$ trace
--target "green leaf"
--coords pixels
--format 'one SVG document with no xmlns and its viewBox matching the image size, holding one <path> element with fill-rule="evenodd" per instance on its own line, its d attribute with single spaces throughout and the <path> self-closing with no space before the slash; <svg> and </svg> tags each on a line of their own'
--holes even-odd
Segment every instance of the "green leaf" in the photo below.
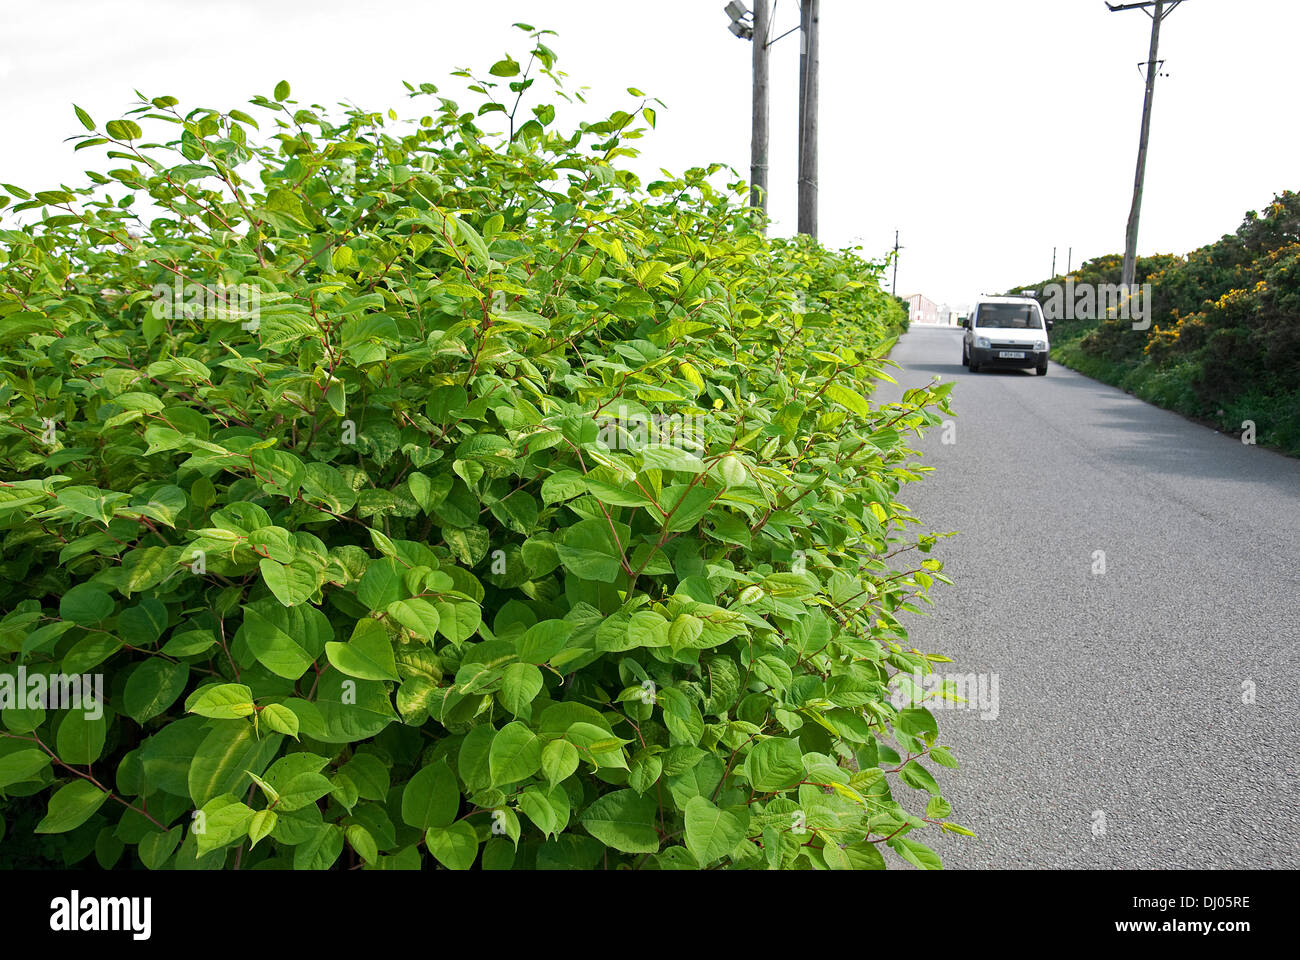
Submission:
<svg viewBox="0 0 1300 960">
<path fill-rule="evenodd" d="M 518 642 L 518 655 L 521 662 L 535 664 L 540 664 L 549 660 L 563 649 L 575 628 L 571 622 L 560 620 L 547 620 L 536 624 L 528 628 Z"/>
<path fill-rule="evenodd" d="M 439 760 L 420 769 L 406 785 L 402 795 L 401 814 L 403 821 L 410 826 L 422 829 L 434 827 L 448 827 L 456 818 L 461 803 L 457 778 L 445 760 Z"/>
<path fill-rule="evenodd" d="M 226 794 L 213 798 L 200 809 L 201 815 L 193 830 L 200 855 L 242 840 L 247 836 L 254 811 L 231 794 Z M 198 823 L 202 823 L 202 829 L 198 829 Z"/>
<path fill-rule="evenodd" d="M 870 418 L 872 412 L 869 404 L 864 398 L 854 391 L 838 383 L 831 383 L 826 387 L 825 394 L 827 398 L 845 407 L 858 416 L 865 418 Z"/>
<path fill-rule="evenodd" d="M 431 827 L 426 831 L 425 842 L 430 852 L 440 864 L 451 870 L 467 870 L 471 868 L 477 856 L 478 848 L 478 838 L 473 826 L 462 820 L 445 827 Z"/>
<path fill-rule="evenodd" d="M 266 772 L 264 785 L 273 795 L 276 809 L 282 812 L 295 811 L 316 803 L 320 799 L 332 793 L 335 785 L 320 772 L 329 762 L 328 758 L 305 752 L 288 754 L 275 762 Z M 256 783 L 257 778 L 250 774 Z"/>
<path fill-rule="evenodd" d="M 644 469 L 654 469 L 697 474 L 704 472 L 706 463 L 697 456 L 679 447 L 661 444 L 649 444 L 639 451 Z"/>
<path fill-rule="evenodd" d="M 252 724 L 242 720 L 217 720 L 194 754 L 188 773 L 188 789 L 195 806 L 200 808 L 214 797 L 247 789 L 246 773 L 260 774 L 279 747 L 282 737 L 275 733 L 257 739 Z"/>
<path fill-rule="evenodd" d="M 282 80 L 276 84 L 273 95 L 274 100 L 279 101 L 283 101 L 289 97 L 290 93 L 290 86 L 287 80 Z"/>
<path fill-rule="evenodd" d="M 309 838 L 294 848 L 293 866 L 295 870 L 327 870 L 335 863 L 342 852 L 344 843 L 344 830 L 335 824 L 325 824 L 316 828 Z"/>
<path fill-rule="evenodd" d="M 761 793 L 775 792 L 792 788 L 804 778 L 803 750 L 795 739 L 768 738 L 752 744 L 746 756 L 744 772 L 755 790 Z"/>
<path fill-rule="evenodd" d="M 502 677 L 502 684 L 499 696 L 502 704 L 514 716 L 526 719 L 531 715 L 531 703 L 541 691 L 543 686 L 543 678 L 539 668 L 529 663 L 514 663 L 506 667 Z"/>
<path fill-rule="evenodd" d="M 340 768 L 340 772 L 346 774 L 356 786 L 360 797 L 382 803 L 386 801 L 390 785 L 389 770 L 377 756 L 369 753 L 357 753 Z"/>
<path fill-rule="evenodd" d="M 336 670 L 322 671 L 314 701 L 308 701 L 295 698 L 284 702 L 298 715 L 302 733 L 313 739 L 327 743 L 349 743 L 367 739 L 376 735 L 397 718 L 388 692 L 382 682 L 351 678 Z"/>
<path fill-rule="evenodd" d="M 687 802 L 684 813 L 685 821 L 685 845 L 700 864 L 706 866 L 728 855 L 745 836 L 745 824 L 738 817 L 717 807 L 703 796 L 695 796 Z"/>
<path fill-rule="evenodd" d="M 432 641 L 436 636 L 440 621 L 439 611 L 430 602 L 421 598 L 414 598 L 407 600 L 395 600 L 386 607 L 387 614 L 419 637 L 427 641 Z"/>
<path fill-rule="evenodd" d="M 372 611 L 385 611 L 389 604 L 409 596 L 403 581 L 403 569 L 396 559 L 391 557 L 384 557 L 370 563 L 357 586 L 357 598 Z"/>
<path fill-rule="evenodd" d="M 247 686 L 240 684 L 213 684 L 199 688 L 186 699 L 186 711 L 212 718 L 230 719 L 251 716 L 256 710 L 251 690 Z"/>
<path fill-rule="evenodd" d="M 324 614 L 312 607 L 284 608 L 277 603 L 258 602 L 244 607 L 244 621 L 239 633 L 259 662 L 277 676 L 295 681 L 311 668 L 333 636 L 333 630 Z"/>
<path fill-rule="evenodd" d="M 155 870 L 164 868 L 181 842 L 184 829 L 181 825 L 166 831 L 152 830 L 139 840 L 138 849 L 140 859 L 147 869 Z"/>
<path fill-rule="evenodd" d="M 105 589 L 93 584 L 83 584 L 73 587 L 64 594 L 60 601 L 59 608 L 60 617 L 82 625 L 91 626 L 101 623 L 113 614 L 116 605 Z"/>
<path fill-rule="evenodd" d="M 283 704 L 271 703 L 262 708 L 258 715 L 259 722 L 269 730 L 287 735 L 297 739 L 300 727 L 300 722 L 295 712 L 289 707 Z"/>
<path fill-rule="evenodd" d="M 822 851 L 823 858 L 830 870 L 886 870 L 886 863 L 876 844 L 863 842 L 841 847 L 832 841 L 827 841 Z"/>
<path fill-rule="evenodd" d="M 438 632 L 454 644 L 460 644 L 471 638 L 478 630 L 481 623 L 481 612 L 478 604 L 467 600 L 441 601 L 434 605 L 439 615 Z"/>
<path fill-rule="evenodd" d="M 933 795 L 938 795 L 940 790 L 933 776 L 919 762 L 913 761 L 903 766 L 899 773 L 899 779 L 913 788 L 925 790 Z"/>
<path fill-rule="evenodd" d="M 940 819 L 948 817 L 952 811 L 951 804 L 941 796 L 936 795 L 931 797 L 927 804 L 925 812 L 925 817 Z"/>
<path fill-rule="evenodd" d="M 171 722 L 161 727 L 157 733 L 145 740 L 140 749 L 140 759 L 146 784 L 173 796 L 189 798 L 188 777 L 194 756 L 208 733 L 207 720 L 197 716 L 189 716 Z"/>
<path fill-rule="evenodd" d="M 538 771 L 541 767 L 542 745 L 538 737 L 522 722 L 516 721 L 506 725 L 498 731 L 492 742 L 489 754 L 489 763 L 491 786 L 495 787 L 520 781 Z"/>
<path fill-rule="evenodd" d="M 703 633 L 704 625 L 699 619 L 690 614 L 683 613 L 677 616 L 673 621 L 668 630 L 668 641 L 674 651 L 693 646 Z"/>
<path fill-rule="evenodd" d="M 582 825 L 591 835 L 613 849 L 629 854 L 656 853 L 659 848 L 659 839 L 655 826 L 658 809 L 655 800 L 651 796 L 642 797 L 633 790 L 625 789 L 606 794 L 588 806 L 581 816 Z"/>
<path fill-rule="evenodd" d="M 316 573 L 306 562 L 295 560 L 286 564 L 270 559 L 261 559 L 259 563 L 259 569 L 265 582 L 280 603 L 287 608 L 308 602 L 315 593 L 319 585 Z"/>
<path fill-rule="evenodd" d="M 99 759 L 104 747 L 107 734 L 107 722 L 102 713 L 97 717 L 91 719 L 84 710 L 74 710 L 67 713 L 58 729 L 56 744 L 56 749 L 60 759 L 66 763 L 80 765 L 92 764 Z"/>
<path fill-rule="evenodd" d="M 365 863 L 374 863 L 378 861 L 379 855 L 378 847 L 374 838 L 366 827 L 360 824 L 351 824 L 346 827 L 346 838 L 348 842 Z"/>
<path fill-rule="evenodd" d="M 274 810 L 264 809 L 254 812 L 249 821 L 247 831 L 250 842 L 250 848 L 255 847 L 258 842 L 271 834 L 277 824 L 278 816 Z"/>
<path fill-rule="evenodd" d="M 176 565 L 180 552 L 180 548 L 149 547 L 128 552 L 122 560 L 119 583 L 119 589 L 127 596 L 147 590 L 165 580 L 169 574 L 178 569 Z"/>
<path fill-rule="evenodd" d="M 590 723 L 580 721 L 571 725 L 565 733 L 565 737 L 579 749 L 580 755 L 599 767 L 625 769 L 627 765 L 622 746 L 626 741 L 614 736 L 607 730 Z"/>
<path fill-rule="evenodd" d="M 941 861 L 937 854 L 931 849 L 918 841 L 906 836 L 899 835 L 889 839 L 885 842 L 902 858 L 913 865 L 925 870 L 939 870 L 943 869 Z"/>
<path fill-rule="evenodd" d="M 142 136 L 142 130 L 134 121 L 126 120 L 112 120 L 105 125 L 105 131 L 112 139 L 127 141 L 138 139 Z"/>
<path fill-rule="evenodd" d="M 351 639 L 347 643 L 329 642 L 325 644 L 325 651 L 330 663 L 337 669 L 350 676 L 371 680 L 384 680 L 399 681 L 392 644 L 387 631 L 381 623 L 371 619 L 364 619 L 358 622 Z"/>
<path fill-rule="evenodd" d="M 571 776 L 578 769 L 580 758 L 577 747 L 566 740 L 559 739 L 550 741 L 543 749 L 541 761 L 543 773 L 552 787 Z"/>
<path fill-rule="evenodd" d="M 64 833 L 75 829 L 87 821 L 110 796 L 87 780 L 78 779 L 59 788 L 50 798 L 46 815 L 34 828 L 34 833 Z"/>
<path fill-rule="evenodd" d="M 16 783 L 20 783 L 34 778 L 42 770 L 53 762 L 48 753 L 35 747 L 30 747 L 0 756 L 0 791 Z"/>
<path fill-rule="evenodd" d="M 659 756 L 650 754 L 642 751 L 633 760 L 629 768 L 628 784 L 639 793 L 643 794 L 657 782 L 662 773 L 663 761 Z"/>
</svg>

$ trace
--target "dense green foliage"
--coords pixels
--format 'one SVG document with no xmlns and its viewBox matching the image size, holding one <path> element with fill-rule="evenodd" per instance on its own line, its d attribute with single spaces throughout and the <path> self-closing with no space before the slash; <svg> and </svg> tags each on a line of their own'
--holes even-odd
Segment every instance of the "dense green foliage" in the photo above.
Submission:
<svg viewBox="0 0 1300 960">
<path fill-rule="evenodd" d="M 552 105 L 521 106 L 537 80 L 566 101 L 552 53 L 535 33 L 529 59 L 505 59 L 469 85 L 484 105 L 468 110 L 423 85 L 410 91 L 433 112 L 414 123 L 353 108 L 340 117 L 292 101 L 287 83 L 245 111 L 180 110 L 172 98 L 156 98 L 102 129 L 80 110 L 90 146 L 121 162 L 86 186 L 34 194 L 6 185 L 18 214 L 0 234 L 0 535 L 0 680 L 33 673 L 104 674 L 103 716 L 11 703 L 0 731 L 0 854 L 6 861 L 188 868 L 644 867 L 877 868 L 890 854 L 929 868 L 939 860 L 917 837 L 928 827 L 959 831 L 927 763 L 955 766 L 924 706 L 894 707 L 890 687 L 944 659 L 912 650 L 901 615 L 915 611 L 942 568 L 897 497 L 920 474 L 907 440 L 947 412 L 947 388 L 909 391 L 896 403 L 869 402 L 902 318 L 873 264 L 805 240 L 765 240 L 735 190 L 714 187 L 715 167 L 644 184 L 615 164 L 656 115 L 637 90 L 627 111 L 561 134 Z"/>
<path fill-rule="evenodd" d="M 1059 321 L 1052 335 L 1056 359 L 1111 384 L 1120 386 L 1145 400 L 1209 422 L 1228 433 L 1240 433 L 1245 420 L 1257 424 L 1258 441 L 1300 456 L 1300 196 L 1287 190 L 1262 213 L 1249 212 L 1239 230 L 1182 258 L 1171 256 L 1143 258 L 1138 262 L 1137 282 L 1153 284 L 1152 329 L 1136 332 L 1126 320 Z M 1117 254 L 1088 262 L 1072 276 L 1079 283 L 1118 284 L 1123 260 Z"/>
</svg>

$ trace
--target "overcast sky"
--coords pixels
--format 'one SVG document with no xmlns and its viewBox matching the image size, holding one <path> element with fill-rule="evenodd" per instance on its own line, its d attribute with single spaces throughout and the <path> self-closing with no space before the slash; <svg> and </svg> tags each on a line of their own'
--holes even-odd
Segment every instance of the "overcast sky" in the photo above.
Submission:
<svg viewBox="0 0 1300 960">
<path fill-rule="evenodd" d="M 870 257 L 882 256 L 902 230 L 899 294 L 920 293 L 955 304 L 1047 276 L 1056 245 L 1062 273 L 1072 245 L 1075 261 L 1122 250 L 1135 164 L 1150 19 L 1139 11 L 1110 14 L 1101 0 L 822 0 L 821 240 L 833 245 L 861 244 Z M 668 104 L 632 167 L 645 175 L 719 160 L 749 176 L 750 45 L 729 34 L 723 0 L 399 0 L 383 3 L 334 0 L 115 0 L 5 0 L 0 6 L 0 180 L 35 189 L 82 181 L 90 150 L 75 156 L 64 138 L 82 131 L 70 104 L 84 106 L 101 125 L 131 106 L 134 91 L 179 97 L 183 106 L 236 107 L 286 78 L 300 102 L 350 102 L 418 116 L 399 81 L 446 83 L 448 71 L 463 65 L 484 70 L 505 51 L 527 52 L 511 23 L 522 20 L 560 33 L 549 41 L 573 85 L 591 87 L 589 118 L 627 104 L 626 87 L 637 86 Z M 1294 0 L 1187 0 L 1164 24 L 1161 54 L 1167 65 L 1158 85 L 1140 253 L 1184 253 L 1235 229 L 1245 211 L 1264 207 L 1276 191 L 1297 187 L 1300 128 L 1294 121 L 1295 75 L 1291 47 L 1300 32 L 1300 4 Z M 778 233 L 793 232 L 796 219 L 796 100 L 799 39 L 795 33 L 773 47 L 771 203 Z M 777 0 L 777 31 L 797 24 L 798 0 Z"/>
</svg>

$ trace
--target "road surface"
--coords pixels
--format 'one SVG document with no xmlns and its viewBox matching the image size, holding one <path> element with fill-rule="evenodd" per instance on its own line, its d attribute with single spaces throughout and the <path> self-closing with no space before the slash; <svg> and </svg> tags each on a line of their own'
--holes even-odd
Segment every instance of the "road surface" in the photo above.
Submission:
<svg viewBox="0 0 1300 960">
<path fill-rule="evenodd" d="M 917 446 L 935 472 L 899 495 L 931 531 L 960 533 L 935 548 L 955 586 L 936 585 L 930 616 L 912 619 L 912 640 L 919 649 L 953 657 L 940 671 L 983 678 L 987 709 L 936 710 L 941 736 L 963 764 L 958 772 L 931 765 L 953 807 L 952 819 L 978 833 L 975 839 L 926 832 L 948 868 L 1289 868 L 1300 866 L 1300 462 L 1240 442 L 1053 364 L 1046 379 L 1025 371 L 972 374 L 961 366 L 960 329 L 912 328 L 892 354 L 904 369 L 881 402 L 932 379 L 956 380 L 951 444 L 936 427 Z"/>
</svg>

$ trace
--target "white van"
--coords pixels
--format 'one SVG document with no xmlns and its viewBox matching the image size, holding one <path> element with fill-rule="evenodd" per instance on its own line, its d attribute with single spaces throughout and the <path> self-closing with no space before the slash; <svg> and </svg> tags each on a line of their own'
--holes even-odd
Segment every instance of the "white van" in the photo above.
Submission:
<svg viewBox="0 0 1300 960">
<path fill-rule="evenodd" d="M 970 315 L 961 322 L 966 331 L 963 338 L 962 363 L 975 373 L 987 368 L 1003 367 L 1034 368 L 1041 377 L 1047 374 L 1050 345 L 1048 335 L 1053 323 L 1045 319 L 1040 305 L 1035 299 L 1027 297 L 992 297 L 980 300 Z"/>
</svg>

